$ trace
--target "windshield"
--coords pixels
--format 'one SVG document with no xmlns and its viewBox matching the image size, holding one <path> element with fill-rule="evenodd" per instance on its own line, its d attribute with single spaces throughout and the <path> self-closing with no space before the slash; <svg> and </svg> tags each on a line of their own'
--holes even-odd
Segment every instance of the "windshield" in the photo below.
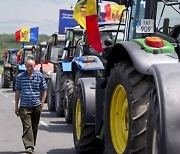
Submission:
<svg viewBox="0 0 180 154">
<path fill-rule="evenodd" d="M 34 60 L 35 56 L 32 51 L 33 50 L 24 50 L 25 56 L 24 57 L 24 61 L 25 61 L 29 58 L 33 58 Z"/>
<path fill-rule="evenodd" d="M 105 45 L 105 41 L 107 41 L 107 40 L 113 43 L 111 44 L 114 44 L 115 42 L 115 40 L 117 32 L 115 31 L 109 31 L 107 32 L 101 32 L 101 36 L 103 48 L 104 48 L 108 45 Z M 119 42 L 123 41 L 123 36 L 124 36 L 123 32 L 118 32 L 118 34 L 117 38 L 116 43 L 120 43 Z"/>
<path fill-rule="evenodd" d="M 180 24 L 180 0 L 176 1 L 176 0 L 172 1 L 165 1 L 163 2 L 159 1 L 157 5 L 157 18 L 156 23 L 157 29 L 163 32 L 163 24 L 166 23 L 168 27 L 167 31 L 166 33 L 170 34 L 168 33 L 172 30 L 172 26 L 173 27 L 176 25 Z M 179 4 L 177 3 L 175 2 L 179 2 Z"/>
<path fill-rule="evenodd" d="M 63 51 L 62 50 L 61 48 L 55 47 L 53 46 L 51 50 L 51 56 L 50 61 L 56 63 L 58 62 L 58 58 L 59 52 Z"/>
<path fill-rule="evenodd" d="M 16 52 L 10 52 L 9 55 L 9 63 L 13 65 L 16 65 Z"/>
<path fill-rule="evenodd" d="M 46 50 L 47 52 L 46 47 L 47 46 L 43 47 L 42 46 L 40 53 L 40 61 L 41 61 L 45 60 Z"/>
</svg>

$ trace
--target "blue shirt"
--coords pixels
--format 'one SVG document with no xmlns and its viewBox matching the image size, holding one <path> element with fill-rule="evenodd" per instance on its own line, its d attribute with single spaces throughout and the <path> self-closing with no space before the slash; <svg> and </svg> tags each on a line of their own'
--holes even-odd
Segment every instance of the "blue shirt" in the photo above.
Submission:
<svg viewBox="0 0 180 154">
<path fill-rule="evenodd" d="M 33 73 L 33 77 L 30 79 L 27 74 L 27 71 L 24 71 L 17 76 L 15 88 L 16 90 L 20 91 L 20 106 L 29 107 L 37 106 L 40 105 L 41 99 L 41 95 L 42 91 L 46 90 L 47 89 L 47 85 L 45 80 L 42 74 L 42 73 L 35 71 Z"/>
</svg>

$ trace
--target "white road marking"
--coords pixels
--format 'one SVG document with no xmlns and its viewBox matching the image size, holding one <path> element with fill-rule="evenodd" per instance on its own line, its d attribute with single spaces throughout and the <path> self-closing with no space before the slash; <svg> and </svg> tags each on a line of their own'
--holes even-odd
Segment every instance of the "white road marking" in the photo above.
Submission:
<svg viewBox="0 0 180 154">
<path fill-rule="evenodd" d="M 40 121 L 40 124 L 46 127 L 49 127 L 49 125 L 42 121 Z"/>
<path fill-rule="evenodd" d="M 7 97 L 9 96 L 5 95 L 3 96 Z"/>
</svg>

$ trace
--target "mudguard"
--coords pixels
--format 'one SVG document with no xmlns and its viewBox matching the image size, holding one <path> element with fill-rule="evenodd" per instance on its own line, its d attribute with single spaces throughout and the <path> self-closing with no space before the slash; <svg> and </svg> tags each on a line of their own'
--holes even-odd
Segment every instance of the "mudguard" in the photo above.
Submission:
<svg viewBox="0 0 180 154">
<path fill-rule="evenodd" d="M 79 85 L 80 84 L 82 88 L 83 104 L 84 102 L 83 107 L 83 112 L 85 119 L 84 117 L 83 121 L 84 119 L 83 124 L 94 124 L 95 122 L 95 88 L 96 82 L 95 78 L 80 78 L 78 81 Z"/>
<path fill-rule="evenodd" d="M 156 84 L 159 109 L 160 117 L 160 134 L 157 135 L 160 135 L 160 148 L 161 153 L 166 154 L 178 154 L 180 150 L 180 98 L 180 63 L 176 63 L 174 64 L 157 64 L 152 66 L 150 70 L 150 73 L 154 76 L 155 82 Z"/>
<path fill-rule="evenodd" d="M 34 70 L 35 70 L 40 72 L 41 66 L 41 64 L 36 64 Z"/>
<path fill-rule="evenodd" d="M 42 72 L 45 78 L 49 78 L 50 73 L 53 73 L 54 71 L 54 65 L 52 63 L 48 63 L 46 64 L 42 64 L 41 68 L 42 66 Z"/>
<path fill-rule="evenodd" d="M 63 62 L 65 61 L 61 62 L 62 66 L 63 73 L 64 72 L 68 72 L 72 71 L 72 62 L 71 61 L 69 62 Z"/>
<path fill-rule="evenodd" d="M 72 61 L 70 62 L 62 62 L 62 65 L 63 71 L 72 71 L 72 65 L 73 63 L 81 70 L 85 70 L 83 71 L 90 70 L 100 70 L 104 69 L 104 67 L 102 61 L 98 58 L 100 57 L 94 56 L 82 56 L 80 57 L 74 57 Z"/>
<path fill-rule="evenodd" d="M 80 70 L 100 70 L 104 69 L 104 67 L 102 61 L 98 58 L 100 57 L 94 56 L 83 56 L 79 57 L 75 57 L 73 60 L 74 64 L 75 62 L 76 64 Z M 90 60 L 89 62 L 85 62 L 89 60 Z M 91 59 L 94 59 L 92 62 Z"/>
<path fill-rule="evenodd" d="M 150 75 L 150 68 L 153 64 L 157 64 L 174 63 L 178 63 L 179 61 L 178 57 L 176 53 L 170 54 L 154 54 L 145 52 L 140 45 L 135 42 L 131 41 L 125 41 L 127 42 L 122 42 L 121 44 L 126 50 L 127 51 L 130 58 L 134 66 L 140 73 Z"/>
<path fill-rule="evenodd" d="M 55 92 L 56 82 L 56 75 L 58 74 L 54 73 L 50 73 L 49 76 L 50 76 L 51 86 L 52 84 L 53 94 Z"/>
<path fill-rule="evenodd" d="M 27 70 L 26 69 L 25 65 L 23 64 L 19 64 L 17 65 L 18 69 L 18 70 L 23 71 Z"/>
</svg>

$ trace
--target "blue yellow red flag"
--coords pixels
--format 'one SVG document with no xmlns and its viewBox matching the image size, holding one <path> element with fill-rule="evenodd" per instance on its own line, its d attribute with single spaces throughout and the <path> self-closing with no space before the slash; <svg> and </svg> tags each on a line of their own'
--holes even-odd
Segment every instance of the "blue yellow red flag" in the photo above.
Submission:
<svg viewBox="0 0 180 154">
<path fill-rule="evenodd" d="M 99 52 L 103 52 L 103 50 L 102 46 L 100 33 L 98 23 L 97 6 L 97 0 L 87 0 L 86 9 L 86 23 L 87 39 L 88 45 L 92 46 L 95 50 Z"/>
<path fill-rule="evenodd" d="M 38 33 L 39 27 L 35 27 L 33 28 L 22 28 L 22 29 L 15 32 L 15 38 L 16 42 L 26 42 L 37 43 L 38 39 Z"/>
<path fill-rule="evenodd" d="M 80 25 L 85 29 L 86 29 L 86 20 L 85 22 L 86 14 L 86 1 L 88 0 L 78 0 L 74 8 L 73 15 L 73 17 L 78 23 Z"/>
</svg>

